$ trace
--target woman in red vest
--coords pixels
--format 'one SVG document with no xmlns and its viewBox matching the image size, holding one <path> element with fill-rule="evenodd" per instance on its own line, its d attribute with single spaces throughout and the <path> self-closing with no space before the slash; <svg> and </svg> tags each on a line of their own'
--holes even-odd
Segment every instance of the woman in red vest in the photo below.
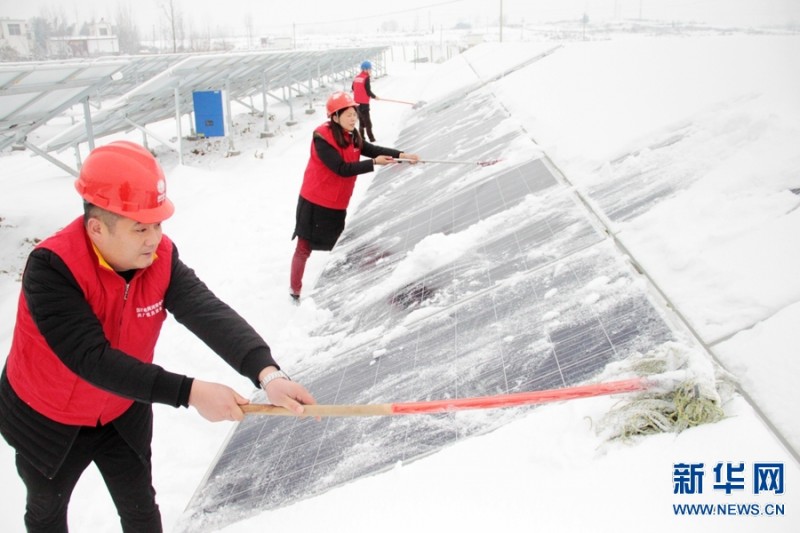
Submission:
<svg viewBox="0 0 800 533">
<path fill-rule="evenodd" d="M 299 301 L 305 265 L 312 250 L 332 250 L 344 228 L 347 208 L 354 189 L 357 175 L 374 171 L 376 165 L 394 164 L 396 158 L 408 159 L 413 163 L 419 159 L 417 155 L 366 143 L 356 129 L 358 118 L 355 100 L 346 92 L 337 92 L 330 96 L 326 105 L 329 121 L 314 129 L 310 158 L 306 168 L 296 211 L 296 224 L 293 236 L 298 239 L 291 266 L 290 294 L 294 301 Z M 370 159 L 360 160 L 362 155 Z"/>
</svg>

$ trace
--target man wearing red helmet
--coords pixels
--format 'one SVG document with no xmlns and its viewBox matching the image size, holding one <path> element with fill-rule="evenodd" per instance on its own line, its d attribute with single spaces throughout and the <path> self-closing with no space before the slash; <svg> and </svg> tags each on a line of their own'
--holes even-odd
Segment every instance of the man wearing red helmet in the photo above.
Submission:
<svg viewBox="0 0 800 533">
<path fill-rule="evenodd" d="M 76 483 L 88 465 L 95 462 L 111 494 L 125 532 L 161 532 L 162 526 L 151 475 L 152 403 L 193 407 L 209 421 L 242 420 L 241 406 L 250 402 L 230 387 L 173 373 L 153 363 L 155 345 L 168 311 L 240 373 L 263 387 L 269 402 L 302 414 L 304 404 L 316 403 L 310 393 L 280 370 L 267 344 L 245 320 L 212 293 L 180 259 L 176 246 L 162 233 L 161 222 L 172 215 L 175 207 L 167 197 L 163 170 L 149 151 L 134 143 L 119 140 L 91 151 L 74 186 L 84 200 L 84 215 L 38 245 L 29 256 L 23 276 L 12 346 L 0 379 L 0 433 L 16 451 L 17 470 L 27 489 L 25 524 L 28 531 L 67 531 L 67 506 Z"/>
<path fill-rule="evenodd" d="M 297 237 L 297 243 L 291 264 L 290 295 L 295 301 L 299 301 L 306 262 L 313 250 L 332 250 L 344 228 L 347 208 L 354 189 L 357 175 L 374 171 L 376 165 L 394 164 L 396 158 L 408 159 L 413 163 L 419 159 L 417 155 L 404 153 L 395 149 L 382 147 L 365 142 L 356 128 L 357 121 L 356 102 L 350 94 L 338 91 L 329 97 L 326 104 L 328 120 L 314 130 L 310 157 L 306 168 L 296 211 L 296 223 L 293 238 Z M 361 161 L 361 155 L 369 158 Z"/>
</svg>

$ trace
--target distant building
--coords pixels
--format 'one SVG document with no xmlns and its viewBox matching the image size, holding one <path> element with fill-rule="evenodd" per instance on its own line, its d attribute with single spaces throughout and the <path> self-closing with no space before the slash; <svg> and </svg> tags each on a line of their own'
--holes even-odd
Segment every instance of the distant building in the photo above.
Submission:
<svg viewBox="0 0 800 533">
<path fill-rule="evenodd" d="M 20 59 L 26 59 L 32 56 L 31 50 L 30 33 L 26 21 L 15 19 L 0 19 L 0 48 L 9 48 L 18 55 Z"/>
<path fill-rule="evenodd" d="M 483 34 L 475 33 L 470 33 L 464 36 L 464 41 L 466 48 L 470 48 L 479 44 L 485 43 L 485 37 Z"/>
<path fill-rule="evenodd" d="M 260 40 L 261 47 L 271 50 L 283 50 L 292 49 L 293 47 L 292 37 L 273 37 L 261 37 Z"/>
<path fill-rule="evenodd" d="M 52 57 L 92 57 L 119 54 L 119 38 L 113 34 L 113 26 L 102 19 L 99 22 L 92 22 L 89 26 L 89 35 L 83 35 L 64 37 L 53 37 L 48 39 L 48 54 Z"/>
</svg>

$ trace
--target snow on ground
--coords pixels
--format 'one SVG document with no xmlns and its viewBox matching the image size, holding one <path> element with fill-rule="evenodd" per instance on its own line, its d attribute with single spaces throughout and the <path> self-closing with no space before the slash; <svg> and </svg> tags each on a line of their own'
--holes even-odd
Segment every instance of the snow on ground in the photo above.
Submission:
<svg viewBox="0 0 800 533">
<path fill-rule="evenodd" d="M 585 198 L 730 372 L 796 451 L 800 448 L 800 426 L 793 412 L 800 399 L 793 381 L 800 372 L 793 348 L 798 345 L 800 246 L 798 147 L 800 140 L 800 72 L 796 53 L 800 36 L 732 34 L 622 37 L 600 41 L 566 42 L 547 56 L 492 83 L 492 91 Z M 434 455 L 224 529 L 230 533 L 267 529 L 374 531 L 495 530 L 624 531 L 798 531 L 800 503 L 798 464 L 740 395 L 725 405 L 726 420 L 680 433 L 654 436 L 627 443 L 603 441 L 596 425 L 616 402 L 613 398 L 595 398 L 539 407 L 522 419 L 483 436 L 458 443 Z M 236 139 L 240 157 L 223 158 L 223 147 L 199 143 L 207 155 L 191 155 L 178 167 L 176 156 L 158 147 L 177 212 L 164 226 L 185 259 L 215 292 L 255 325 L 272 345 L 277 359 L 291 372 L 292 362 L 319 349 L 309 332 L 317 325 L 336 318 L 309 299 L 300 307 L 288 306 L 287 289 L 294 207 L 308 152 L 310 131 L 322 118 L 319 112 L 290 127 L 278 124 L 278 135 L 266 143 L 253 132 Z M 45 237 L 78 215 L 81 206 L 68 175 L 28 153 L 4 154 L 0 188 L 0 353 L 8 352 L 23 261 L 34 239 Z M 157 405 L 154 450 L 155 482 L 167 532 L 173 528 L 232 426 L 207 423 L 195 413 Z M 431 101 L 458 88 L 467 79 L 491 80 L 511 66 L 555 48 L 549 43 L 480 46 L 444 65 L 390 64 L 389 76 L 374 81 L 375 93 L 390 98 Z M 156 360 L 173 371 L 224 382 L 249 395 L 252 387 L 173 321 L 165 326 Z M 74 494 L 69 517 L 72 531 L 118 531 L 113 507 L 96 471 L 89 469 Z M 6 496 L 0 503 L 2 531 L 23 531 L 24 490 L 15 472 L 12 449 L 2 444 L 0 454 Z M 380 101 L 372 106 L 378 143 L 390 146 L 412 108 Z M 603 208 L 652 183 L 675 185 L 640 212 L 617 216 Z M 758 505 L 762 516 L 675 516 L 675 504 L 711 504 Z M 758 461 L 784 464 L 785 493 L 755 493 L 751 470 Z M 674 494 L 674 468 L 677 463 L 705 464 L 703 494 Z M 745 487 L 730 494 L 712 488 L 716 463 L 744 464 Z M 326 253 L 311 256 L 305 284 L 311 287 L 325 265 Z M 381 175 L 360 177 L 355 204 L 371 182 Z M 786 516 L 766 516 L 775 504 L 783 506 Z M 617 196 L 605 195 L 609 183 L 622 185 Z M 237 114 L 240 129 L 257 118 Z M 169 123 L 156 126 L 170 135 Z"/>
</svg>

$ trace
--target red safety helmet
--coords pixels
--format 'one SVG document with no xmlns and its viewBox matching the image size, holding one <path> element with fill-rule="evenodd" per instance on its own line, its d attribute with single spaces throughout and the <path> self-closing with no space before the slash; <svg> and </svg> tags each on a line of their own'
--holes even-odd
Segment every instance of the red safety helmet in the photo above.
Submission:
<svg viewBox="0 0 800 533">
<path fill-rule="evenodd" d="M 174 205 L 166 196 L 166 181 L 163 171 L 153 155 L 141 145 L 127 141 L 116 141 L 91 151 L 81 168 L 79 176 L 75 183 L 75 188 L 84 200 L 103 209 L 145 224 L 160 222 L 170 217 L 174 212 Z"/>
<path fill-rule="evenodd" d="M 327 116 L 330 117 L 336 112 L 349 107 L 357 107 L 358 105 L 350 93 L 344 92 L 336 92 L 329 97 L 326 104 Z"/>
</svg>

